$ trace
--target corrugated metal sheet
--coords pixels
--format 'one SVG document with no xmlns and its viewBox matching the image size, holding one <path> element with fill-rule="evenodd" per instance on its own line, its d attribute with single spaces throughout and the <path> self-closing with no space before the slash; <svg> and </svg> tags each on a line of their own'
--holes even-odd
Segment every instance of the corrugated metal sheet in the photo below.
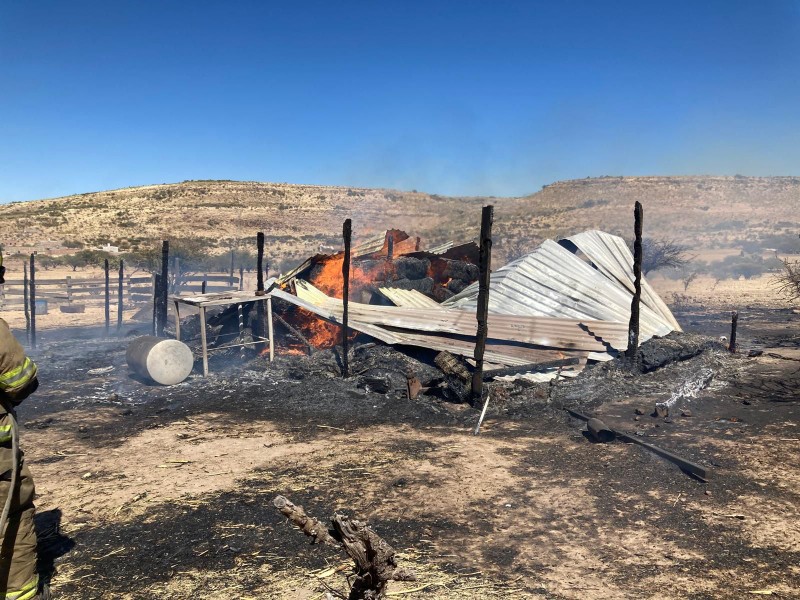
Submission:
<svg viewBox="0 0 800 600">
<path fill-rule="evenodd" d="M 557 243 L 547 240 L 533 252 L 493 272 L 490 279 L 489 313 L 548 316 L 577 319 L 588 319 L 626 324 L 629 320 L 632 292 L 614 277 L 607 275 L 620 262 L 625 260 L 623 252 L 595 252 L 595 265 L 602 264 L 605 269 L 595 268 Z M 664 335 L 679 328 L 665 304 L 657 311 L 650 306 L 659 306 L 651 299 L 640 308 L 641 341 L 656 335 Z M 443 307 L 476 311 L 478 284 L 473 284 L 459 294 L 443 303 Z M 584 245 L 595 237 L 587 235 L 579 240 Z M 647 289 L 657 298 L 648 284 Z M 598 234 L 603 232 L 587 232 L 587 234 Z M 608 238 L 616 237 L 605 234 Z M 624 241 L 616 238 L 624 245 Z"/>
<path fill-rule="evenodd" d="M 615 280 L 627 289 L 631 295 L 634 291 L 633 256 L 624 240 L 619 237 L 600 231 L 587 231 L 568 238 L 607 278 Z M 642 291 L 642 303 L 657 314 L 676 331 L 681 331 L 680 326 L 669 309 L 660 297 L 652 288 L 643 276 L 641 283 Z"/>
<path fill-rule="evenodd" d="M 490 314 L 488 321 L 488 337 L 498 343 L 522 343 L 556 350 L 603 351 L 612 348 L 618 349 L 626 344 L 627 326 L 619 323 L 522 315 Z M 406 330 L 410 333 L 428 332 L 472 337 L 476 335 L 477 323 L 474 312 L 444 309 L 439 306 L 432 308 L 417 308 L 378 306 L 349 302 L 349 314 L 353 320 L 399 331 Z M 296 280 L 297 296 L 340 316 L 344 310 L 342 300 L 329 297 L 307 282 Z"/>
<path fill-rule="evenodd" d="M 379 292 L 385 297 L 397 306 L 404 307 L 429 308 L 438 308 L 441 306 L 436 301 L 416 290 L 408 290 L 393 288 L 379 288 Z"/>
<path fill-rule="evenodd" d="M 455 246 L 453 241 L 450 241 L 424 250 L 427 252 L 433 254 L 443 254 Z"/>
</svg>

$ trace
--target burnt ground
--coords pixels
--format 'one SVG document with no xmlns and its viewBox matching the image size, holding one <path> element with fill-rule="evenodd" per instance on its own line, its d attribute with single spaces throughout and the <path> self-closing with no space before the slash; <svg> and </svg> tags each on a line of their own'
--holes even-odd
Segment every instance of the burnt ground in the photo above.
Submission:
<svg viewBox="0 0 800 600">
<path fill-rule="evenodd" d="M 400 598 L 742 598 L 754 591 L 770 591 L 775 597 L 796 597 L 800 579 L 800 361 L 800 338 L 800 315 L 788 311 L 753 309 L 740 315 L 740 353 L 733 356 L 711 342 L 698 355 L 637 376 L 611 365 L 594 366 L 575 379 L 551 384 L 493 384 L 490 409 L 479 436 L 471 435 L 479 413 L 471 408 L 430 397 L 409 402 L 401 389 L 406 368 L 431 377 L 432 369 L 398 351 L 377 345 L 357 349 L 351 367 L 359 376 L 343 382 L 332 351 L 310 357 L 285 356 L 268 366 L 264 360 L 215 359 L 208 380 L 196 375 L 171 389 L 148 385 L 130 376 L 124 362 L 125 340 L 97 338 L 89 329 L 46 332 L 34 357 L 40 367 L 41 389 L 20 408 L 23 448 L 37 484 L 39 511 L 61 510 L 63 530 L 75 546 L 57 560 L 52 585 L 59 598 L 324 598 L 326 588 L 345 589 L 346 555 L 328 547 L 313 547 L 272 508 L 272 498 L 281 493 L 319 519 L 344 510 L 365 519 L 400 552 L 400 562 L 418 571 L 418 582 L 391 585 Z M 637 446 L 621 443 L 593 444 L 584 436 L 582 423 L 565 415 L 563 405 L 600 416 L 610 424 L 714 469 L 708 482 L 699 481 Z M 688 331 L 716 336 L 728 333 L 730 314 L 699 308 L 676 314 Z M 698 381 L 701 388 L 677 400 L 666 419 L 651 416 L 656 402 L 664 402 L 684 384 Z M 389 391 L 375 391 L 375 374 L 387 379 Z"/>
</svg>

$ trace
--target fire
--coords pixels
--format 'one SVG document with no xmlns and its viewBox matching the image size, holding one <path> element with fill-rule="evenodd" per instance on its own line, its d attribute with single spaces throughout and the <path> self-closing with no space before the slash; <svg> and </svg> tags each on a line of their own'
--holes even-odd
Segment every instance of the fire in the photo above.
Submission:
<svg viewBox="0 0 800 600">
<path fill-rule="evenodd" d="M 319 318 L 314 314 L 302 309 L 298 309 L 298 328 L 311 345 L 317 348 L 330 348 L 342 343 L 342 327 L 332 324 Z"/>
<path fill-rule="evenodd" d="M 390 281 L 395 278 L 395 270 L 391 261 L 385 260 L 381 261 L 371 261 L 370 265 L 351 263 L 350 272 L 350 296 L 356 298 L 358 293 L 365 288 L 381 282 Z M 342 268 L 344 261 L 343 255 L 336 255 L 325 260 L 312 273 L 309 282 L 328 295 L 341 299 L 343 295 L 343 279 Z"/>
<path fill-rule="evenodd" d="M 329 323 L 302 309 L 298 309 L 292 319 L 293 323 L 311 345 L 317 348 L 330 348 L 342 343 L 342 330 L 340 326 Z M 351 262 L 350 275 L 350 298 L 354 301 L 362 301 L 361 291 L 374 289 L 375 284 L 394 279 L 395 271 L 391 261 L 383 260 L 375 260 L 359 265 Z M 343 298 L 343 279 L 342 268 L 344 261 L 343 253 L 325 259 L 314 268 L 309 278 L 310 283 L 329 296 L 339 298 Z M 358 332 L 351 332 L 351 337 L 355 337 Z"/>
</svg>

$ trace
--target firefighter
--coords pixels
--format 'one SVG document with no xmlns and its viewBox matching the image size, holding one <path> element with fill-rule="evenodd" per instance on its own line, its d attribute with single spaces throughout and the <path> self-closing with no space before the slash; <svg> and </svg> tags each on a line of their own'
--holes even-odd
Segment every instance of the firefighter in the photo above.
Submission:
<svg viewBox="0 0 800 600">
<path fill-rule="evenodd" d="M 36 567 L 37 559 L 37 541 L 34 526 L 34 484 L 19 447 L 15 407 L 38 387 L 37 367 L 14 337 L 5 321 L 0 318 L 0 506 L 2 510 L 0 517 L 0 534 L 2 538 L 0 549 L 0 591 L 5 591 L 3 598 L 7 600 L 44 600 L 49 597 L 49 592 L 40 585 Z M 0 253 L 0 284 L 4 283 L 4 269 Z"/>
</svg>

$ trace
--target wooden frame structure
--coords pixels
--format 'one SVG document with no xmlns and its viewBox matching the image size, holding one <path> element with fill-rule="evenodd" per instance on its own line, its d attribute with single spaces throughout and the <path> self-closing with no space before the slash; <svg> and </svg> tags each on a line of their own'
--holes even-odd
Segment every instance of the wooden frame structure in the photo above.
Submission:
<svg viewBox="0 0 800 600">
<path fill-rule="evenodd" d="M 206 309 L 210 307 L 225 306 L 236 304 L 241 305 L 248 302 L 266 302 L 268 338 L 253 335 L 254 342 L 241 342 L 242 327 L 240 322 L 240 332 L 239 343 L 225 344 L 213 349 L 213 351 L 235 347 L 242 347 L 267 342 L 269 346 L 269 359 L 271 363 L 274 359 L 274 342 L 272 308 L 272 295 L 256 291 L 232 291 L 230 292 L 216 292 L 187 297 L 169 296 L 175 307 L 176 317 L 176 339 L 180 341 L 180 304 L 198 308 L 200 323 L 200 337 L 203 362 L 203 374 L 205 378 L 208 374 L 208 352 L 206 330 Z"/>
</svg>

